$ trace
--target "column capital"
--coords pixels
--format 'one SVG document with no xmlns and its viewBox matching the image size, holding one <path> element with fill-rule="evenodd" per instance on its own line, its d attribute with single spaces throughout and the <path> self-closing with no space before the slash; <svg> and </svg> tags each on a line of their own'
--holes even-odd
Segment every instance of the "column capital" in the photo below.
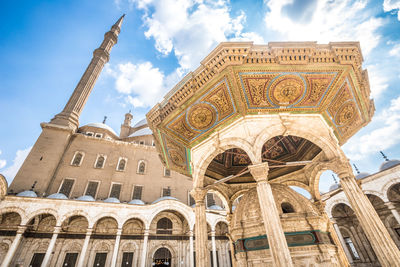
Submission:
<svg viewBox="0 0 400 267">
<path fill-rule="evenodd" d="M 251 174 L 256 181 L 257 182 L 266 181 L 268 180 L 268 176 L 269 168 L 268 162 L 263 162 L 265 163 L 261 163 L 253 165 L 249 165 L 248 168 Z"/>
<path fill-rule="evenodd" d="M 23 234 L 27 228 L 27 226 L 18 226 L 17 230 L 17 234 Z"/>
<path fill-rule="evenodd" d="M 86 235 L 90 235 L 89 236 L 93 233 L 93 228 L 87 228 Z"/>
<path fill-rule="evenodd" d="M 329 219 L 332 223 L 333 224 L 337 224 L 337 223 L 336 219 L 332 217 L 333 218 L 329 218 Z"/>
<path fill-rule="evenodd" d="M 119 236 L 122 234 L 122 229 L 118 228 L 117 231 L 116 235 Z"/>
<path fill-rule="evenodd" d="M 205 197 L 207 193 L 207 190 L 203 188 L 200 188 L 196 187 L 191 190 L 190 193 L 194 199 L 197 205 L 197 203 L 200 203 L 205 202 Z"/>
<path fill-rule="evenodd" d="M 211 234 L 212 237 L 215 237 L 216 231 L 214 230 L 212 230 L 210 234 Z"/>
<path fill-rule="evenodd" d="M 193 237 L 194 233 L 193 234 L 193 230 L 190 230 L 189 232 L 189 236 L 192 237 Z"/>
<path fill-rule="evenodd" d="M 59 234 L 61 232 L 62 228 L 61 226 L 54 226 L 53 234 Z"/>
<path fill-rule="evenodd" d="M 150 229 L 149 231 L 149 229 L 145 229 L 144 232 L 144 236 L 149 236 Z"/>
</svg>

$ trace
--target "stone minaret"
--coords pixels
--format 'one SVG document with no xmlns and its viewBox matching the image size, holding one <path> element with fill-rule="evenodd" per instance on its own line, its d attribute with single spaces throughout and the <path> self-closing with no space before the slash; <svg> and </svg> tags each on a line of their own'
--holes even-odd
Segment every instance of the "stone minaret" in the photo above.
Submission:
<svg viewBox="0 0 400 267">
<path fill-rule="evenodd" d="M 112 29 L 105 34 L 102 44 L 93 53 L 93 57 L 90 63 L 75 89 L 72 95 L 61 113 L 57 114 L 51 121 L 50 123 L 60 125 L 67 126 L 73 129 L 77 128 L 79 124 L 79 117 L 88 98 L 104 66 L 109 60 L 110 53 L 112 48 L 117 42 L 123 20 L 125 15 L 124 15 L 110 28 Z"/>
<path fill-rule="evenodd" d="M 41 124 L 42 130 L 41 134 L 37 140 L 11 184 L 9 190 L 15 193 L 30 189 L 33 181 L 38 181 L 34 189 L 40 196 L 46 196 L 52 192 L 56 191 L 53 182 L 57 174 L 58 168 L 62 162 L 68 162 L 72 159 L 65 156 L 74 139 L 75 133 L 79 125 L 79 117 L 100 73 L 106 62 L 108 62 L 111 49 L 116 44 L 124 16 L 122 16 L 111 28 L 111 30 L 106 33 L 103 41 L 99 48 L 94 51 L 92 60 L 83 75 L 68 102 L 61 113 L 57 114 L 50 122 Z"/>
<path fill-rule="evenodd" d="M 128 137 L 129 134 L 131 129 L 131 123 L 133 116 L 131 113 L 131 111 L 129 111 L 129 112 L 125 114 L 125 119 L 123 124 L 121 125 L 120 138 L 124 138 Z"/>
</svg>

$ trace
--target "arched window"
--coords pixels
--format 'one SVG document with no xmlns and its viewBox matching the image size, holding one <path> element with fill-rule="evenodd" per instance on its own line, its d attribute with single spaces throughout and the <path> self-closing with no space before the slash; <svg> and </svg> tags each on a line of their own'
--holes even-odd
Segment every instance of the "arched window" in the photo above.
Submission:
<svg viewBox="0 0 400 267">
<path fill-rule="evenodd" d="M 294 213 L 295 211 L 293 207 L 290 203 L 285 202 L 281 204 L 282 212 L 285 213 Z"/>
<path fill-rule="evenodd" d="M 172 234 L 172 221 L 169 219 L 165 217 L 163 218 L 161 218 L 157 223 L 157 229 L 156 233 L 159 234 Z"/>
<path fill-rule="evenodd" d="M 146 163 L 143 161 L 139 161 L 138 170 L 137 172 L 140 174 L 144 174 L 146 169 Z"/>
<path fill-rule="evenodd" d="M 125 169 L 126 163 L 126 159 L 122 158 L 121 158 L 118 164 L 117 170 L 120 171 L 124 171 Z"/>
<path fill-rule="evenodd" d="M 74 157 L 72 163 L 73 166 L 80 166 L 83 158 L 83 153 L 79 152 L 77 152 Z"/>
<path fill-rule="evenodd" d="M 98 168 L 103 168 L 105 160 L 105 157 L 101 155 L 99 156 L 98 156 L 95 167 Z"/>
</svg>

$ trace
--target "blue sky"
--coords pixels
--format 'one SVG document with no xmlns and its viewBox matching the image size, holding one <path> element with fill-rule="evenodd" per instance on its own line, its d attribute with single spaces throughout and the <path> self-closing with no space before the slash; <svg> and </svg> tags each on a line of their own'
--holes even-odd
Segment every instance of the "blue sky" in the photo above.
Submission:
<svg viewBox="0 0 400 267">
<path fill-rule="evenodd" d="M 378 151 L 383 149 L 390 159 L 400 158 L 400 42 L 400 1 L 300 0 L 231 1 L 189 0 L 96 0 L 38 1 L 2 1 L 0 5 L 0 63 L 0 128 L 0 170 L 10 182 L 41 131 L 40 122 L 47 122 L 62 109 L 91 59 L 93 50 L 100 45 L 103 35 L 122 14 L 126 13 L 118 44 L 113 49 L 110 60 L 103 71 L 82 114 L 80 123 L 101 122 L 107 116 L 107 123 L 118 132 L 125 113 L 131 109 L 136 121 L 142 119 L 148 110 L 156 103 L 189 71 L 198 67 L 200 61 L 221 41 L 238 40 L 266 43 L 270 41 L 317 41 L 322 44 L 331 41 L 360 41 L 364 58 L 364 68 L 368 69 L 372 94 L 375 101 L 376 111 L 373 121 L 349 141 L 344 147 L 345 152 L 361 171 L 375 173 L 383 160 Z M 326 175 L 322 182 L 322 190 L 326 191 L 332 182 L 330 175 Z"/>
</svg>

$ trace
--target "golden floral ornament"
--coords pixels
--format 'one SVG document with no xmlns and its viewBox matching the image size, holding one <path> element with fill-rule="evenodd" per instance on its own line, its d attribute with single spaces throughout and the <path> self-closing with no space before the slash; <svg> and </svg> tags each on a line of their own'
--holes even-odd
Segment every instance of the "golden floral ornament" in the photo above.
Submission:
<svg viewBox="0 0 400 267">
<path fill-rule="evenodd" d="M 304 83 L 302 79 L 295 75 L 283 75 L 275 80 L 271 86 L 271 88 L 269 91 L 269 96 L 273 103 L 279 106 L 288 106 L 296 103 L 302 96 L 305 89 Z"/>
<path fill-rule="evenodd" d="M 198 104 L 191 108 L 188 115 L 188 120 L 190 125 L 194 128 L 199 130 L 203 130 L 207 129 L 213 125 L 216 119 L 216 113 L 213 108 L 209 105 L 204 103 L 200 103 L 202 104 Z"/>
<path fill-rule="evenodd" d="M 171 149 L 167 152 L 169 152 L 169 156 L 173 163 L 178 166 L 183 167 L 185 163 L 185 159 L 184 158 L 181 154 L 180 152 L 175 149 Z"/>
<path fill-rule="evenodd" d="M 339 125 L 345 125 L 349 123 L 354 120 L 356 109 L 355 103 L 353 101 L 349 101 L 349 102 L 344 103 L 339 109 L 336 115 L 335 120 L 336 124 Z"/>
</svg>

